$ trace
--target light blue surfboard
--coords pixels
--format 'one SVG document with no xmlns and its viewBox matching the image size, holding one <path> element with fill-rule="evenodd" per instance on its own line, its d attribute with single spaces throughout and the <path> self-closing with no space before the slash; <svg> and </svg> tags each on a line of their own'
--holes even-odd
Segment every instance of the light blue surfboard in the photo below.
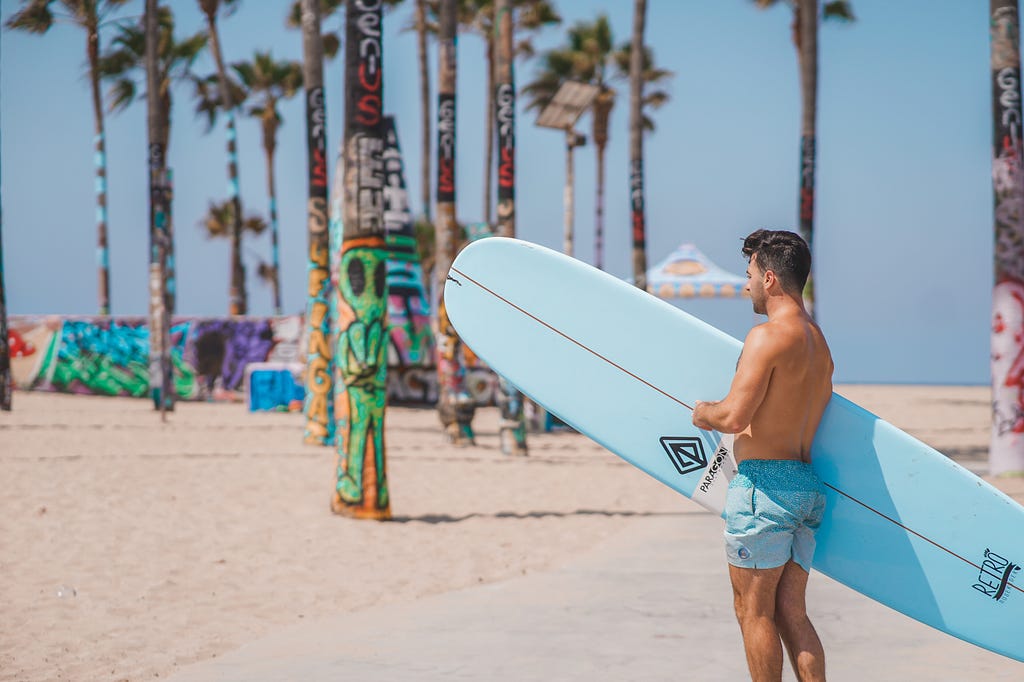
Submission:
<svg viewBox="0 0 1024 682">
<path fill-rule="evenodd" d="M 735 473 L 730 437 L 697 429 L 690 423 L 693 402 L 727 395 L 742 343 L 672 306 L 586 264 L 540 246 L 512 239 L 493 238 L 469 244 L 454 262 L 443 292 L 448 314 L 456 330 L 471 349 L 525 393 L 579 431 L 662 482 L 721 515 L 727 483 Z M 833 395 L 812 448 L 813 467 L 827 487 L 827 505 L 813 565 L 817 570 L 894 609 L 945 632 L 1011 658 L 1024 661 L 1024 508 L 939 452 L 838 395 Z"/>
</svg>

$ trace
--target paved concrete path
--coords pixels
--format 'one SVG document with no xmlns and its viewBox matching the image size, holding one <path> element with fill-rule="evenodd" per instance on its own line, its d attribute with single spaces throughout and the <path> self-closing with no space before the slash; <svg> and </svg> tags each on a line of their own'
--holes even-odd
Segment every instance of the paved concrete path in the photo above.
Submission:
<svg viewBox="0 0 1024 682">
<path fill-rule="evenodd" d="M 171 678 L 172 682 L 308 682 L 352 680 L 408 681 L 473 680 L 520 682 L 527 680 L 604 681 L 676 681 L 682 679 L 717 682 L 748 679 L 739 630 L 732 613 L 731 596 L 720 539 L 722 521 L 687 505 L 679 515 L 640 519 L 626 531 L 557 569 L 502 582 L 289 627 L 209 662 L 189 666 Z M 826 647 L 829 678 L 832 682 L 874 680 L 1023 680 L 1024 665 L 949 637 L 890 610 L 819 574 L 813 574 L 809 590 L 810 613 Z M 787 665 L 785 680 L 795 680 Z"/>
</svg>

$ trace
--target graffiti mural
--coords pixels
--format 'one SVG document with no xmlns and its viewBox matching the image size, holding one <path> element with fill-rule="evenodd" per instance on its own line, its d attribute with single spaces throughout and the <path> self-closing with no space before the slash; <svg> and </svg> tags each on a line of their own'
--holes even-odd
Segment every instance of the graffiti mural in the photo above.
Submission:
<svg viewBox="0 0 1024 682">
<path fill-rule="evenodd" d="M 1022 120 L 1019 39 L 1019 18 L 1016 0 L 997 0 L 992 3 L 991 30 L 991 56 L 993 115 L 993 158 L 992 174 L 994 198 L 995 248 L 995 285 L 993 293 L 993 324 L 991 342 L 991 361 L 993 400 L 993 420 L 990 453 L 990 472 L 996 474 L 1024 470 L 1024 169 L 1022 165 Z"/>
<path fill-rule="evenodd" d="M 8 336 L 12 385 L 15 389 L 129 397 L 147 395 L 138 391 L 139 382 L 148 383 L 148 329 L 144 318 L 63 318 L 56 316 L 10 316 Z M 171 331 L 171 355 L 176 396 L 180 400 L 221 401 L 244 401 L 244 384 L 235 383 L 241 366 L 243 378 L 249 362 L 302 363 L 307 345 L 302 315 L 273 318 L 175 319 Z M 432 356 L 421 365 L 389 365 L 387 384 L 387 403 L 424 406 L 438 403 L 437 369 Z M 460 346 L 466 393 L 476 407 L 491 406 L 497 403 L 497 376 L 465 346 Z M 392 325 L 388 353 L 393 355 L 405 340 L 404 333 Z M 234 340 L 233 324 L 242 323 L 239 338 Z M 109 354 L 111 360 L 91 356 Z M 258 352 L 270 346 L 263 357 Z M 267 345 L 268 328 L 272 343 Z M 55 375 L 61 378 L 56 384 L 52 380 Z M 103 371 L 114 373 L 108 378 Z"/>
<path fill-rule="evenodd" d="M 149 389 L 149 357 L 150 337 L 145 318 L 74 318 L 13 316 L 10 321 L 11 368 L 16 388 L 20 390 L 36 390 L 107 396 L 147 397 Z M 174 394 L 181 400 L 241 400 L 246 365 L 256 362 L 294 362 L 299 355 L 301 318 L 294 316 L 268 319 L 197 319 L 175 318 L 170 329 L 170 353 Z"/>
</svg>

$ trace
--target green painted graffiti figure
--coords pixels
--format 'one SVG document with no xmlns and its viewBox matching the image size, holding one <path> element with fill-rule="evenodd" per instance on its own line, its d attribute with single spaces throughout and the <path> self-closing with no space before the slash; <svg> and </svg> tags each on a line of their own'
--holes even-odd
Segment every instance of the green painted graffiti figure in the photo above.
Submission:
<svg viewBox="0 0 1024 682">
<path fill-rule="evenodd" d="M 387 252 L 382 238 L 348 239 L 343 248 L 339 281 L 338 315 L 339 333 L 335 360 L 340 376 L 336 398 L 339 454 L 338 476 L 334 506 L 336 512 L 363 517 L 381 518 L 390 515 L 384 456 L 384 417 L 386 401 L 387 345 Z"/>
</svg>

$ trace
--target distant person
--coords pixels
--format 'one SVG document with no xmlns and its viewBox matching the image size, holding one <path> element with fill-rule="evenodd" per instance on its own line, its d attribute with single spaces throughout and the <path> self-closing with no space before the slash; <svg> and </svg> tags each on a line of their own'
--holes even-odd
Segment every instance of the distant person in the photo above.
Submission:
<svg viewBox="0 0 1024 682">
<path fill-rule="evenodd" d="M 825 680 L 824 647 L 806 613 L 805 594 L 815 546 L 815 534 L 826 506 L 822 484 L 810 467 L 811 443 L 832 394 L 833 363 L 825 337 L 804 308 L 802 293 L 810 270 L 811 254 L 805 241 L 793 232 L 758 230 L 746 237 L 742 251 L 749 261 L 747 287 L 755 313 L 768 315 L 768 321 L 751 329 L 747 336 L 728 396 L 718 402 L 697 402 L 691 419 L 698 428 L 736 434 L 734 452 L 739 471 L 730 483 L 726 500 L 726 551 L 737 617 L 740 625 L 750 673 L 754 682 L 778 682 L 782 675 L 782 643 L 788 651 L 794 671 L 801 682 Z"/>
</svg>

